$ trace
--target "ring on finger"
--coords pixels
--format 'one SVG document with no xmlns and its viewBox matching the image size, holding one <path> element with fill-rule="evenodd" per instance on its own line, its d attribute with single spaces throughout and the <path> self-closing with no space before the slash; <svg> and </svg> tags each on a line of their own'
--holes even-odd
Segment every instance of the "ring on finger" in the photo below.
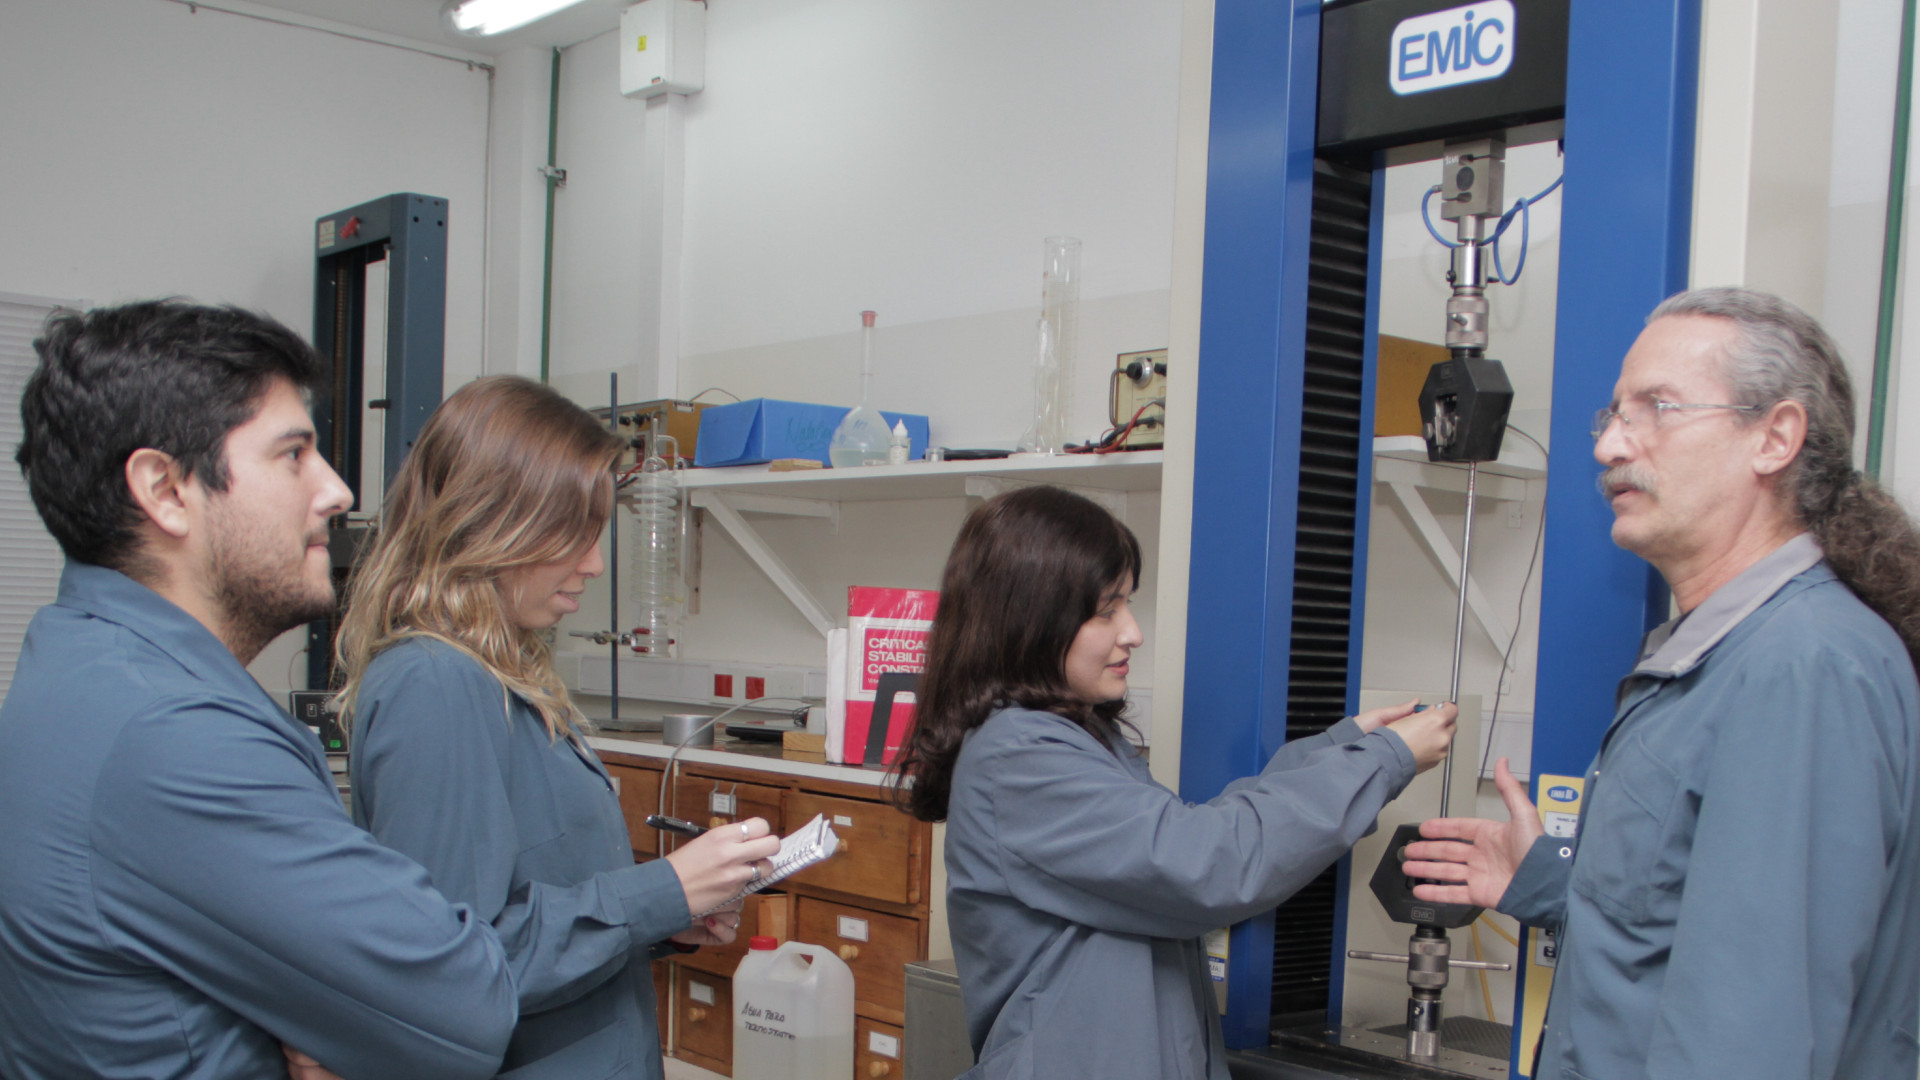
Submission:
<svg viewBox="0 0 1920 1080">
<path fill-rule="evenodd" d="M 752 865 L 752 876 L 749 882 L 758 882 L 762 876 L 762 870 L 757 862 Z"/>
<path fill-rule="evenodd" d="M 745 823 L 741 823 L 740 827 L 742 831 L 743 840 L 750 838 L 750 834 L 748 827 Z"/>
</svg>

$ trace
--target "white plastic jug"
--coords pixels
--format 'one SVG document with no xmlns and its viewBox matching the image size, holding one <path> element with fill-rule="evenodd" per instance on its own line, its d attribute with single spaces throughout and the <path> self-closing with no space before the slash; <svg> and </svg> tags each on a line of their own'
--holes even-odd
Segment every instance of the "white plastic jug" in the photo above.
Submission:
<svg viewBox="0 0 1920 1080">
<path fill-rule="evenodd" d="M 773 937 L 757 936 L 750 939 L 750 949 L 737 968 L 733 979 L 733 1080 L 844 1080 L 852 1076 L 854 1064 L 853 974 L 844 961 L 823 947 L 792 941 L 777 946 Z"/>
</svg>

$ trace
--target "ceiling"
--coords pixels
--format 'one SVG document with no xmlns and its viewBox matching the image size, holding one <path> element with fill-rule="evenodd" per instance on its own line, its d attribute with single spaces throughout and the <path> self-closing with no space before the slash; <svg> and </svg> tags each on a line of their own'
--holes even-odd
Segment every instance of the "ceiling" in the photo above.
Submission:
<svg viewBox="0 0 1920 1080">
<path fill-rule="evenodd" d="M 460 51 L 494 55 L 522 46 L 547 47 L 568 46 L 618 27 L 620 12 L 636 0 L 588 0 L 518 30 L 486 39 L 469 38 L 442 29 L 439 13 L 443 0 L 254 0 L 254 4 Z"/>
</svg>

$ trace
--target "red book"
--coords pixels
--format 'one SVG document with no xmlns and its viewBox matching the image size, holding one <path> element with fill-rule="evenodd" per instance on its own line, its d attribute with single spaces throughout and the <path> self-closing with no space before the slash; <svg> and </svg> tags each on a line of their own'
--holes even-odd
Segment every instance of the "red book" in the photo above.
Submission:
<svg viewBox="0 0 1920 1080">
<path fill-rule="evenodd" d="M 846 763 L 892 763 L 909 730 L 916 701 L 917 676 L 925 667 L 927 643 L 938 599 L 938 591 L 855 586 L 849 589 L 846 697 L 843 752 Z M 876 738 L 874 719 L 877 711 L 886 718 L 884 731 Z"/>
</svg>

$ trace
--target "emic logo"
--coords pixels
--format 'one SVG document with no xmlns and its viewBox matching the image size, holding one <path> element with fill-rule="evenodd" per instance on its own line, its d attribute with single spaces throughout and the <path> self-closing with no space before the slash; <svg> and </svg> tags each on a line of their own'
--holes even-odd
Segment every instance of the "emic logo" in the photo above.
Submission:
<svg viewBox="0 0 1920 1080">
<path fill-rule="evenodd" d="M 1391 38 L 1390 84 L 1395 94 L 1408 95 L 1499 77 L 1510 68 L 1514 50 L 1514 10 L 1510 0 L 1487 1 L 1407 19 L 1397 25 Z"/>
</svg>

